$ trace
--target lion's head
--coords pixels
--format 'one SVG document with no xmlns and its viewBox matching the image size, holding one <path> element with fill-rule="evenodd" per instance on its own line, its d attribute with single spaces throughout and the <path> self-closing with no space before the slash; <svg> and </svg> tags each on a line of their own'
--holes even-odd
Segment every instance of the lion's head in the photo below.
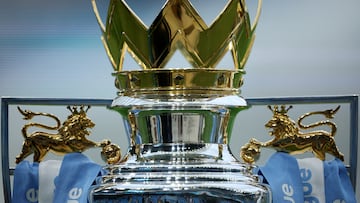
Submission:
<svg viewBox="0 0 360 203">
<path fill-rule="evenodd" d="M 85 111 L 82 105 L 79 112 L 76 107 L 72 108 L 68 107 L 72 113 L 63 124 L 59 129 L 59 133 L 62 135 L 64 140 L 72 139 L 76 138 L 77 139 L 81 138 L 85 138 L 85 136 L 90 135 L 90 131 L 87 129 L 92 128 L 96 125 L 91 121 L 91 119 L 87 117 L 86 113 L 89 108 L 89 106 Z"/>
<path fill-rule="evenodd" d="M 274 136 L 276 138 L 274 139 L 293 137 L 298 133 L 298 129 L 295 122 L 291 119 L 289 117 L 286 113 L 287 113 L 288 109 L 285 109 L 285 106 L 281 106 L 281 110 L 280 111 L 276 105 L 273 110 L 269 105 L 269 108 L 273 111 L 274 115 L 273 116 L 265 125 L 266 128 L 270 128 L 273 130 L 269 132 L 269 134 Z"/>
</svg>

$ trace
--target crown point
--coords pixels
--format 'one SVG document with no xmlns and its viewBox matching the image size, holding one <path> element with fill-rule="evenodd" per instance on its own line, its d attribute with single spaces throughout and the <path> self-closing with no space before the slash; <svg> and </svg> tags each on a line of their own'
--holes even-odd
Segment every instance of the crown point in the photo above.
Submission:
<svg viewBox="0 0 360 203">
<path fill-rule="evenodd" d="M 252 44 L 253 38 L 248 14 L 244 4 L 239 0 L 229 0 L 224 9 L 212 23 L 211 25 L 207 26 L 204 20 L 199 14 L 189 1 L 167 1 L 149 28 L 148 28 L 123 0 L 111 0 L 106 25 L 104 32 L 103 42 L 115 70 L 121 71 L 126 51 L 130 53 L 137 62 L 141 64 L 143 69 L 152 68 L 164 68 L 174 52 L 179 48 L 184 56 L 194 68 L 206 68 L 213 69 L 227 52 L 233 52 L 233 60 L 235 69 L 242 69 L 248 55 L 246 52 Z"/>
<path fill-rule="evenodd" d="M 114 68 L 116 80 L 115 84 L 121 94 L 128 96 L 165 94 L 169 97 L 176 95 L 197 95 L 201 97 L 208 96 L 239 95 L 239 89 L 243 82 L 244 67 L 253 43 L 255 27 L 250 25 L 250 18 L 243 0 L 228 0 L 224 7 L 211 24 L 207 25 L 199 13 L 193 6 L 189 0 L 167 0 L 151 24 L 147 27 L 124 0 L 110 0 L 107 19 L 104 25 L 102 40 L 110 60 Z M 177 53 L 181 53 L 183 58 L 190 64 L 190 68 L 184 66 L 173 68 L 168 67 L 168 63 Z M 142 70 L 134 71 L 123 71 L 125 58 L 133 58 L 136 62 L 135 66 L 140 66 Z M 232 69 L 223 69 L 216 67 L 226 56 L 230 56 L 233 62 Z M 99 22 L 99 16 L 95 5 L 94 10 Z"/>
</svg>

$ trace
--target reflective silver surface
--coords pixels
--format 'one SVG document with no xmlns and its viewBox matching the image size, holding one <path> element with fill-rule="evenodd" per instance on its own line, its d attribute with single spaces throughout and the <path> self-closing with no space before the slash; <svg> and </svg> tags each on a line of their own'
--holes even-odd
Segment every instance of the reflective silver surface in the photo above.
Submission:
<svg viewBox="0 0 360 203">
<path fill-rule="evenodd" d="M 267 202 L 272 198 L 268 188 L 264 185 L 260 184 L 257 176 L 252 175 L 248 167 L 236 161 L 229 150 L 227 145 L 223 144 L 182 144 L 166 143 L 164 144 L 152 144 L 140 145 L 141 153 L 140 158 L 134 154 L 123 164 L 107 167 L 109 174 L 102 176 L 97 180 L 98 185 L 93 188 L 91 195 L 93 202 L 159 202 L 160 198 L 166 202 L 247 202 L 251 203 L 256 202 Z"/>
<path fill-rule="evenodd" d="M 112 108 L 122 114 L 126 121 L 127 131 L 131 146 L 127 154 L 119 164 L 108 166 L 104 169 L 109 173 L 99 178 L 90 195 L 92 203 L 113 202 L 215 202 L 223 203 L 238 202 L 269 202 L 271 198 L 270 189 L 259 182 L 258 177 L 252 174 L 250 166 L 241 163 L 234 157 L 229 149 L 228 144 L 234 119 L 238 112 L 247 108 L 243 99 L 238 96 L 236 101 L 243 101 L 229 106 L 225 105 L 213 104 L 213 99 L 184 100 L 180 101 L 171 99 L 150 100 L 155 105 L 151 106 L 148 99 L 126 100 L 129 102 L 121 104 L 118 99 L 113 102 Z M 130 105 L 134 100 L 137 105 Z M 139 105 L 141 100 L 143 105 Z"/>
</svg>

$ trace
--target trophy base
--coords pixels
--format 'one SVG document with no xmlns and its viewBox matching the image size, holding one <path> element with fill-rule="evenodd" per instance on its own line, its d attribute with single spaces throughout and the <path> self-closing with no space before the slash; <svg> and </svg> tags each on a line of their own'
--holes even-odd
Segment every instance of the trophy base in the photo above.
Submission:
<svg viewBox="0 0 360 203">
<path fill-rule="evenodd" d="M 159 191 L 148 192 L 144 193 L 143 191 L 132 191 L 128 194 L 116 195 L 104 195 L 98 194 L 94 195 L 94 199 L 93 203 L 104 203 L 121 202 L 128 203 L 132 202 L 141 203 L 200 203 L 245 203 L 264 202 L 268 202 L 264 199 L 259 201 L 251 195 L 229 195 L 229 191 L 223 191 L 216 189 L 203 189 L 199 187 L 195 190 L 185 191 L 184 190 L 175 192 L 173 191 L 169 192 Z"/>
<path fill-rule="evenodd" d="M 161 202 L 180 203 L 185 203 L 192 202 L 196 203 L 207 202 L 221 203 L 250 202 L 271 202 L 271 196 L 270 189 L 259 182 L 258 177 L 252 174 L 250 166 L 238 162 L 232 155 L 227 145 L 223 144 L 204 144 L 165 143 L 152 145 L 150 144 L 140 146 L 141 155 L 130 154 L 127 161 L 123 163 L 115 165 L 110 165 L 105 168 L 109 173 L 99 178 L 96 185 L 92 188 L 90 195 L 91 203 L 133 202 L 142 203 L 157 203 Z"/>
</svg>

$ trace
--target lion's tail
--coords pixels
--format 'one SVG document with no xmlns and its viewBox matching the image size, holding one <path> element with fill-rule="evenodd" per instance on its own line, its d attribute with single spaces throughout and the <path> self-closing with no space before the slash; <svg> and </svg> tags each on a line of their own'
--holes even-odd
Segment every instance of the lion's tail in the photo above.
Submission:
<svg viewBox="0 0 360 203">
<path fill-rule="evenodd" d="M 325 125 L 329 126 L 331 130 L 330 135 L 333 136 L 336 134 L 337 128 L 335 123 L 328 120 L 325 120 L 314 123 L 309 125 L 305 125 L 302 123 L 303 119 L 307 117 L 312 115 L 319 114 L 323 115 L 327 118 L 330 119 L 334 118 L 334 116 L 339 109 L 340 107 L 339 105 L 337 108 L 333 109 L 328 109 L 330 110 L 312 112 L 302 115 L 298 120 L 298 126 L 303 129 L 307 129 Z"/>
<path fill-rule="evenodd" d="M 29 120 L 33 118 L 35 116 L 42 116 L 49 117 L 55 120 L 56 121 L 56 125 L 52 126 L 45 125 L 40 123 L 30 122 L 24 125 L 21 131 L 23 136 L 25 139 L 29 137 L 27 133 L 28 128 L 33 127 L 43 128 L 49 130 L 58 130 L 61 125 L 59 118 L 58 118 L 54 115 L 53 114 L 37 112 L 33 112 L 28 110 L 23 110 L 19 107 L 17 107 L 19 112 L 24 116 L 23 119 L 25 120 Z"/>
</svg>

